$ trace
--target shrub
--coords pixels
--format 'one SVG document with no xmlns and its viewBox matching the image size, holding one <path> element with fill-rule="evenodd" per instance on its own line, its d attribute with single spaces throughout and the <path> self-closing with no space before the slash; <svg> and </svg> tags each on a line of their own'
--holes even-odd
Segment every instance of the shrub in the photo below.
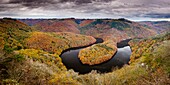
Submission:
<svg viewBox="0 0 170 85">
<path fill-rule="evenodd" d="M 3 50 L 8 53 L 10 53 L 15 49 L 7 45 L 4 45 L 4 49 Z"/>
<path fill-rule="evenodd" d="M 170 39 L 169 41 L 165 41 L 161 44 L 163 45 L 161 45 L 156 49 L 154 51 L 154 58 L 152 62 L 152 63 L 156 63 L 155 67 L 163 67 L 165 71 L 166 70 L 169 76 L 170 74 L 170 60 L 169 62 L 170 58 L 170 51 L 169 53 L 170 49 Z"/>
<path fill-rule="evenodd" d="M 19 62 L 25 59 L 23 55 L 21 54 L 18 54 L 14 55 L 13 59 L 14 59 Z"/>
</svg>

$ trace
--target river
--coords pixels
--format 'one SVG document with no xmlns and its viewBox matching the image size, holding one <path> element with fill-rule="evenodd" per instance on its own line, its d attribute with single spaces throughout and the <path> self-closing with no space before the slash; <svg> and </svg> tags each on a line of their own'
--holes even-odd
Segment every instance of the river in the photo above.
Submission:
<svg viewBox="0 0 170 85">
<path fill-rule="evenodd" d="M 99 72 L 108 72 L 112 70 L 113 68 L 117 67 L 121 67 L 126 64 L 128 64 L 129 60 L 130 60 L 131 50 L 130 46 L 126 45 L 123 47 L 124 46 L 119 46 L 122 48 L 118 48 L 118 49 L 115 55 L 113 55 L 113 57 L 109 60 L 100 64 L 96 65 L 90 65 L 92 66 L 88 65 L 82 64 L 78 57 L 78 54 L 81 49 L 82 49 L 84 48 L 74 49 L 68 50 L 60 55 L 61 58 L 63 63 L 67 68 L 68 69 L 73 69 L 75 71 L 80 73 L 81 74 L 87 73 L 92 71 L 93 70 L 97 70 Z"/>
</svg>

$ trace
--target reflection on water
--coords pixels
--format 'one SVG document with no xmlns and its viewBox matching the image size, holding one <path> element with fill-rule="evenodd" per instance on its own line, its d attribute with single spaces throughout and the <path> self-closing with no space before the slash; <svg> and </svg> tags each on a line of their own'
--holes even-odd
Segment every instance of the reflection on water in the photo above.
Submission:
<svg viewBox="0 0 170 85">
<path fill-rule="evenodd" d="M 105 72 L 110 71 L 113 69 L 111 68 L 117 67 L 121 67 L 125 64 L 128 64 L 129 60 L 130 60 L 131 50 L 129 46 L 125 46 L 127 47 L 119 48 L 118 48 L 117 52 L 113 57 L 113 58 L 103 63 L 97 65 L 89 66 L 91 65 L 86 65 L 82 64 L 78 57 L 78 52 L 79 54 L 80 49 L 75 50 L 71 50 L 66 52 L 61 55 L 62 61 L 64 64 L 68 69 L 72 69 L 77 72 L 82 73 L 87 73 L 91 71 L 92 70 L 96 70 L 101 72 Z"/>
</svg>

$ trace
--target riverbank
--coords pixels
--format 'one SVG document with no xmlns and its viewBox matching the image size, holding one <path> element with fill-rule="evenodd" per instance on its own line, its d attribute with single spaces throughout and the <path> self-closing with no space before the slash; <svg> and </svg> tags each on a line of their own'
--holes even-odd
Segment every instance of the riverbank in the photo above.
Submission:
<svg viewBox="0 0 170 85">
<path fill-rule="evenodd" d="M 64 65 L 65 65 L 67 69 L 72 69 L 76 72 L 80 72 L 78 73 L 83 74 L 91 72 L 93 70 L 98 70 L 96 71 L 101 72 L 103 73 L 112 71 L 113 68 L 117 67 L 121 67 L 126 64 L 128 64 L 128 63 L 130 59 L 131 51 L 130 46 L 125 46 L 122 48 L 118 48 L 118 49 L 114 55 L 113 54 L 112 58 L 100 64 L 92 65 L 83 64 L 78 57 L 79 52 L 82 48 L 83 50 L 83 47 L 75 49 L 75 48 L 70 49 L 72 50 L 68 50 L 61 54 L 60 56 Z"/>
</svg>

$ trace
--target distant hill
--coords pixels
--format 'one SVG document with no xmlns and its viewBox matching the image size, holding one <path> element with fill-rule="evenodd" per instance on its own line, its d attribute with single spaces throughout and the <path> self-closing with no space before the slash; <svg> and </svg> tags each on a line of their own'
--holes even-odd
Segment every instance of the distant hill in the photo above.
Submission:
<svg viewBox="0 0 170 85">
<path fill-rule="evenodd" d="M 169 63 L 170 57 L 170 33 L 163 33 L 165 32 L 169 32 L 169 22 L 143 22 L 139 23 L 130 21 L 125 19 L 71 19 L 48 19 L 44 20 L 38 19 L 37 20 L 31 19 L 26 19 L 18 20 L 10 18 L 4 18 L 0 20 L 0 85 L 53 85 L 94 85 L 120 85 L 124 84 L 131 85 L 151 85 L 149 84 L 158 85 L 170 85 L 170 61 Z M 85 74 L 80 74 L 71 70 L 67 70 L 66 66 L 62 62 L 62 60 L 59 55 L 65 50 L 70 48 L 87 46 L 92 44 L 96 42 L 95 37 L 103 38 L 105 41 L 102 43 L 95 44 L 80 51 L 79 56 L 81 62 L 86 64 L 93 65 L 99 64 L 108 60 L 110 56 L 114 55 L 117 49 L 115 41 L 116 42 L 124 39 L 131 38 L 129 42 L 132 52 L 130 59 L 129 65 L 126 65 L 121 68 L 113 69 L 112 72 L 100 74 L 95 71 Z M 156 35 L 160 33 L 164 34 Z M 69 57 L 75 57 L 70 55 Z"/>
<path fill-rule="evenodd" d="M 40 30 L 44 32 L 67 32 L 80 33 L 79 29 L 78 31 L 78 26 L 76 22 L 74 20 L 70 19 L 59 20 L 57 19 L 21 19 L 23 20 L 19 20 L 25 23 L 30 26 L 34 27 L 35 29 Z"/>
<path fill-rule="evenodd" d="M 91 35 L 91 36 L 103 38 L 105 40 L 110 40 L 110 39 L 116 42 L 119 42 L 121 40 L 131 38 L 140 38 L 150 36 L 152 36 L 156 34 L 155 31 L 152 30 L 143 26 L 136 22 L 134 22 L 124 19 L 96 19 L 89 21 L 88 19 L 87 23 L 86 20 L 82 21 L 83 24 L 85 24 L 85 25 L 82 26 L 80 23 L 79 29 L 82 34 Z M 86 24 L 85 23 L 86 22 Z"/>
<path fill-rule="evenodd" d="M 83 34 L 88 35 L 95 37 L 102 38 L 105 40 L 112 40 L 116 42 L 118 42 L 121 40 L 127 39 L 130 38 L 141 38 L 149 36 L 153 36 L 157 34 L 157 31 L 148 26 L 144 26 L 143 24 L 136 22 L 130 21 L 126 19 L 122 18 L 118 19 L 79 19 L 70 18 L 66 19 L 21 19 L 19 20 L 33 27 L 38 30 L 45 32 L 70 32 Z"/>
<path fill-rule="evenodd" d="M 139 23 L 146 27 L 150 28 L 156 31 L 158 34 L 166 32 L 170 32 L 170 22 L 168 21 L 156 21 L 154 22 L 148 21 L 144 22 L 141 22 Z"/>
</svg>

